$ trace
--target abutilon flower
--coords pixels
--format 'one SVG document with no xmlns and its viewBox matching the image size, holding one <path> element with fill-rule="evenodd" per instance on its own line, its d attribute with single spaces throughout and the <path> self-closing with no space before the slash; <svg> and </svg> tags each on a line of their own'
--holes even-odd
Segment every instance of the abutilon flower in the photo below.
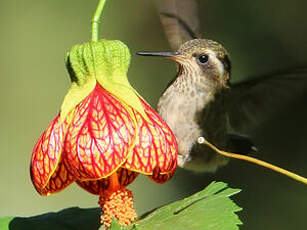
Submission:
<svg viewBox="0 0 307 230">
<path fill-rule="evenodd" d="M 89 192 L 99 195 L 99 203 L 102 209 L 101 222 L 109 228 L 112 218 L 117 218 L 121 225 L 129 225 L 137 217 L 133 207 L 133 197 L 131 192 L 125 188 L 137 177 L 139 173 L 147 175 L 153 180 L 159 183 L 164 183 L 172 176 L 177 165 L 177 146 L 176 139 L 167 125 L 153 109 L 139 96 L 129 83 L 126 75 L 130 64 L 130 54 L 126 45 L 119 41 L 101 40 L 97 42 L 91 42 L 73 47 L 67 56 L 66 65 L 72 81 L 72 85 L 64 100 L 60 112 L 40 137 L 33 150 L 30 170 L 32 182 L 40 195 L 47 195 L 58 192 L 74 182 Z"/>
</svg>

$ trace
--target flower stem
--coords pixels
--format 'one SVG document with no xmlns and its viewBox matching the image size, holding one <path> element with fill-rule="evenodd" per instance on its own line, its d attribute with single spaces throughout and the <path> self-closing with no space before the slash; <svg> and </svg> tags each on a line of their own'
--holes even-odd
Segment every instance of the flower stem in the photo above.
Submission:
<svg viewBox="0 0 307 230">
<path fill-rule="evenodd" d="M 91 22 L 92 28 L 91 41 L 95 41 L 94 42 L 98 41 L 99 35 L 99 24 L 101 15 L 103 11 L 103 10 L 106 0 L 100 0 L 97 7 L 94 15 Z"/>
<path fill-rule="evenodd" d="M 206 145 L 217 153 L 227 157 L 232 158 L 238 159 L 250 162 L 264 167 L 272 170 L 289 177 L 302 183 L 307 184 L 307 178 L 301 176 L 284 169 L 271 164 L 255 158 L 239 154 L 223 151 L 219 149 L 215 146 L 209 142 L 203 137 L 199 137 L 198 139 L 198 143 L 200 144 L 204 144 Z"/>
<path fill-rule="evenodd" d="M 118 177 L 117 172 L 114 172 L 110 177 L 109 175 L 110 184 L 108 190 L 112 191 L 113 192 L 119 189 L 120 189 L 120 185 Z"/>
</svg>

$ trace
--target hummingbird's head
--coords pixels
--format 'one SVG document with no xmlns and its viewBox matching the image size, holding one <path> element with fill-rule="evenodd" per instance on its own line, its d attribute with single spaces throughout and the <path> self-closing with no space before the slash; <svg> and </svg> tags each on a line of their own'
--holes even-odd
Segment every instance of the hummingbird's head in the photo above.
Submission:
<svg viewBox="0 0 307 230">
<path fill-rule="evenodd" d="M 194 39 L 184 43 L 179 49 L 178 52 L 177 57 L 174 58 L 179 64 L 182 69 L 191 68 L 195 70 L 201 77 L 207 78 L 207 80 L 221 84 L 221 86 L 227 87 L 230 79 L 231 65 L 230 61 L 230 57 L 226 49 L 220 44 L 214 41 L 205 39 Z"/>
<path fill-rule="evenodd" d="M 197 76 L 196 80 L 202 80 L 202 78 L 205 80 L 206 84 L 210 83 L 214 84 L 218 88 L 227 88 L 229 84 L 231 68 L 230 57 L 226 49 L 220 44 L 214 41 L 205 39 L 195 39 L 188 41 L 181 45 L 177 52 L 139 52 L 138 55 L 153 56 L 159 56 L 171 58 L 171 59 L 176 61 L 179 65 L 179 76 L 195 78 L 194 76 Z"/>
</svg>

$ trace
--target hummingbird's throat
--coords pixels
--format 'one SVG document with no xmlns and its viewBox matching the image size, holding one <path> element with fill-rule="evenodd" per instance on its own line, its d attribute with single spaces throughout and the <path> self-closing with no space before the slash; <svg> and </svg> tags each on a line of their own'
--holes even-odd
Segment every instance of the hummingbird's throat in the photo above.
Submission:
<svg viewBox="0 0 307 230">
<path fill-rule="evenodd" d="M 178 61 L 178 66 L 179 66 L 176 83 L 182 87 L 187 88 L 194 88 L 200 92 L 210 92 L 213 94 L 220 92 L 221 90 L 229 88 L 229 73 L 222 71 L 224 70 L 212 69 L 208 68 L 205 70 L 201 69 L 198 65 L 193 62 L 182 62 Z"/>
</svg>

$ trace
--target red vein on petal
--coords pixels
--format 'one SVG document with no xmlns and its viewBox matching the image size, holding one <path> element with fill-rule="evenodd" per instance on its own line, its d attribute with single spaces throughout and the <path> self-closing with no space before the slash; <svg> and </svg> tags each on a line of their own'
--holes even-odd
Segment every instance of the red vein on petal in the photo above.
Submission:
<svg viewBox="0 0 307 230">
<path fill-rule="evenodd" d="M 32 154 L 31 165 L 30 169 L 32 181 L 37 191 L 41 193 L 53 174 L 56 170 L 59 163 L 62 152 L 63 147 L 64 129 L 64 123 L 58 127 L 59 116 L 58 114 L 45 131 L 41 136 L 34 147 Z M 50 143 L 52 139 L 53 143 Z"/>
<path fill-rule="evenodd" d="M 89 192 L 96 195 L 102 194 L 105 191 L 109 189 L 110 181 L 109 177 L 97 180 L 77 181 L 76 181 L 79 186 Z M 131 171 L 128 170 L 124 168 L 119 168 L 117 171 L 118 177 L 121 187 L 125 187 L 127 186 L 134 181 L 134 180 L 138 175 L 138 173 Z"/>
<path fill-rule="evenodd" d="M 72 127 L 70 128 L 67 142 L 73 143 L 64 146 L 69 156 L 67 161 L 71 161 L 74 173 L 80 180 L 89 179 L 97 179 L 106 177 L 119 168 L 123 164 L 126 159 L 130 149 L 133 147 L 135 129 L 131 123 L 133 123 L 129 113 L 124 106 L 98 84 L 94 91 L 84 100 L 82 105 L 77 105 L 75 114 L 72 123 Z M 126 132 L 124 137 L 122 132 Z M 82 113 L 84 118 L 79 115 Z M 125 125 L 128 121 L 129 125 Z M 76 161 L 76 154 L 78 159 Z"/>
<path fill-rule="evenodd" d="M 45 187 L 40 191 L 41 195 L 48 195 L 52 193 L 56 193 L 61 191 L 67 187 L 69 185 L 75 181 L 74 178 L 69 172 L 66 167 L 64 162 L 60 160 L 60 161 L 57 168 L 48 181 L 48 182 Z"/>
<path fill-rule="evenodd" d="M 175 170 L 177 162 L 177 143 L 175 138 L 170 129 L 167 125 L 162 119 L 147 103 L 140 99 L 144 106 L 145 111 L 151 123 L 149 123 L 136 111 L 134 111 L 138 126 L 139 132 L 137 142 L 135 146 L 133 151 L 133 155 L 129 157 L 123 167 L 127 168 L 130 170 L 149 175 L 153 175 L 155 169 L 158 169 L 159 173 L 164 174 L 168 174 Z M 144 141 L 148 143 L 144 145 Z M 147 162 L 147 164 L 143 162 Z"/>
</svg>

